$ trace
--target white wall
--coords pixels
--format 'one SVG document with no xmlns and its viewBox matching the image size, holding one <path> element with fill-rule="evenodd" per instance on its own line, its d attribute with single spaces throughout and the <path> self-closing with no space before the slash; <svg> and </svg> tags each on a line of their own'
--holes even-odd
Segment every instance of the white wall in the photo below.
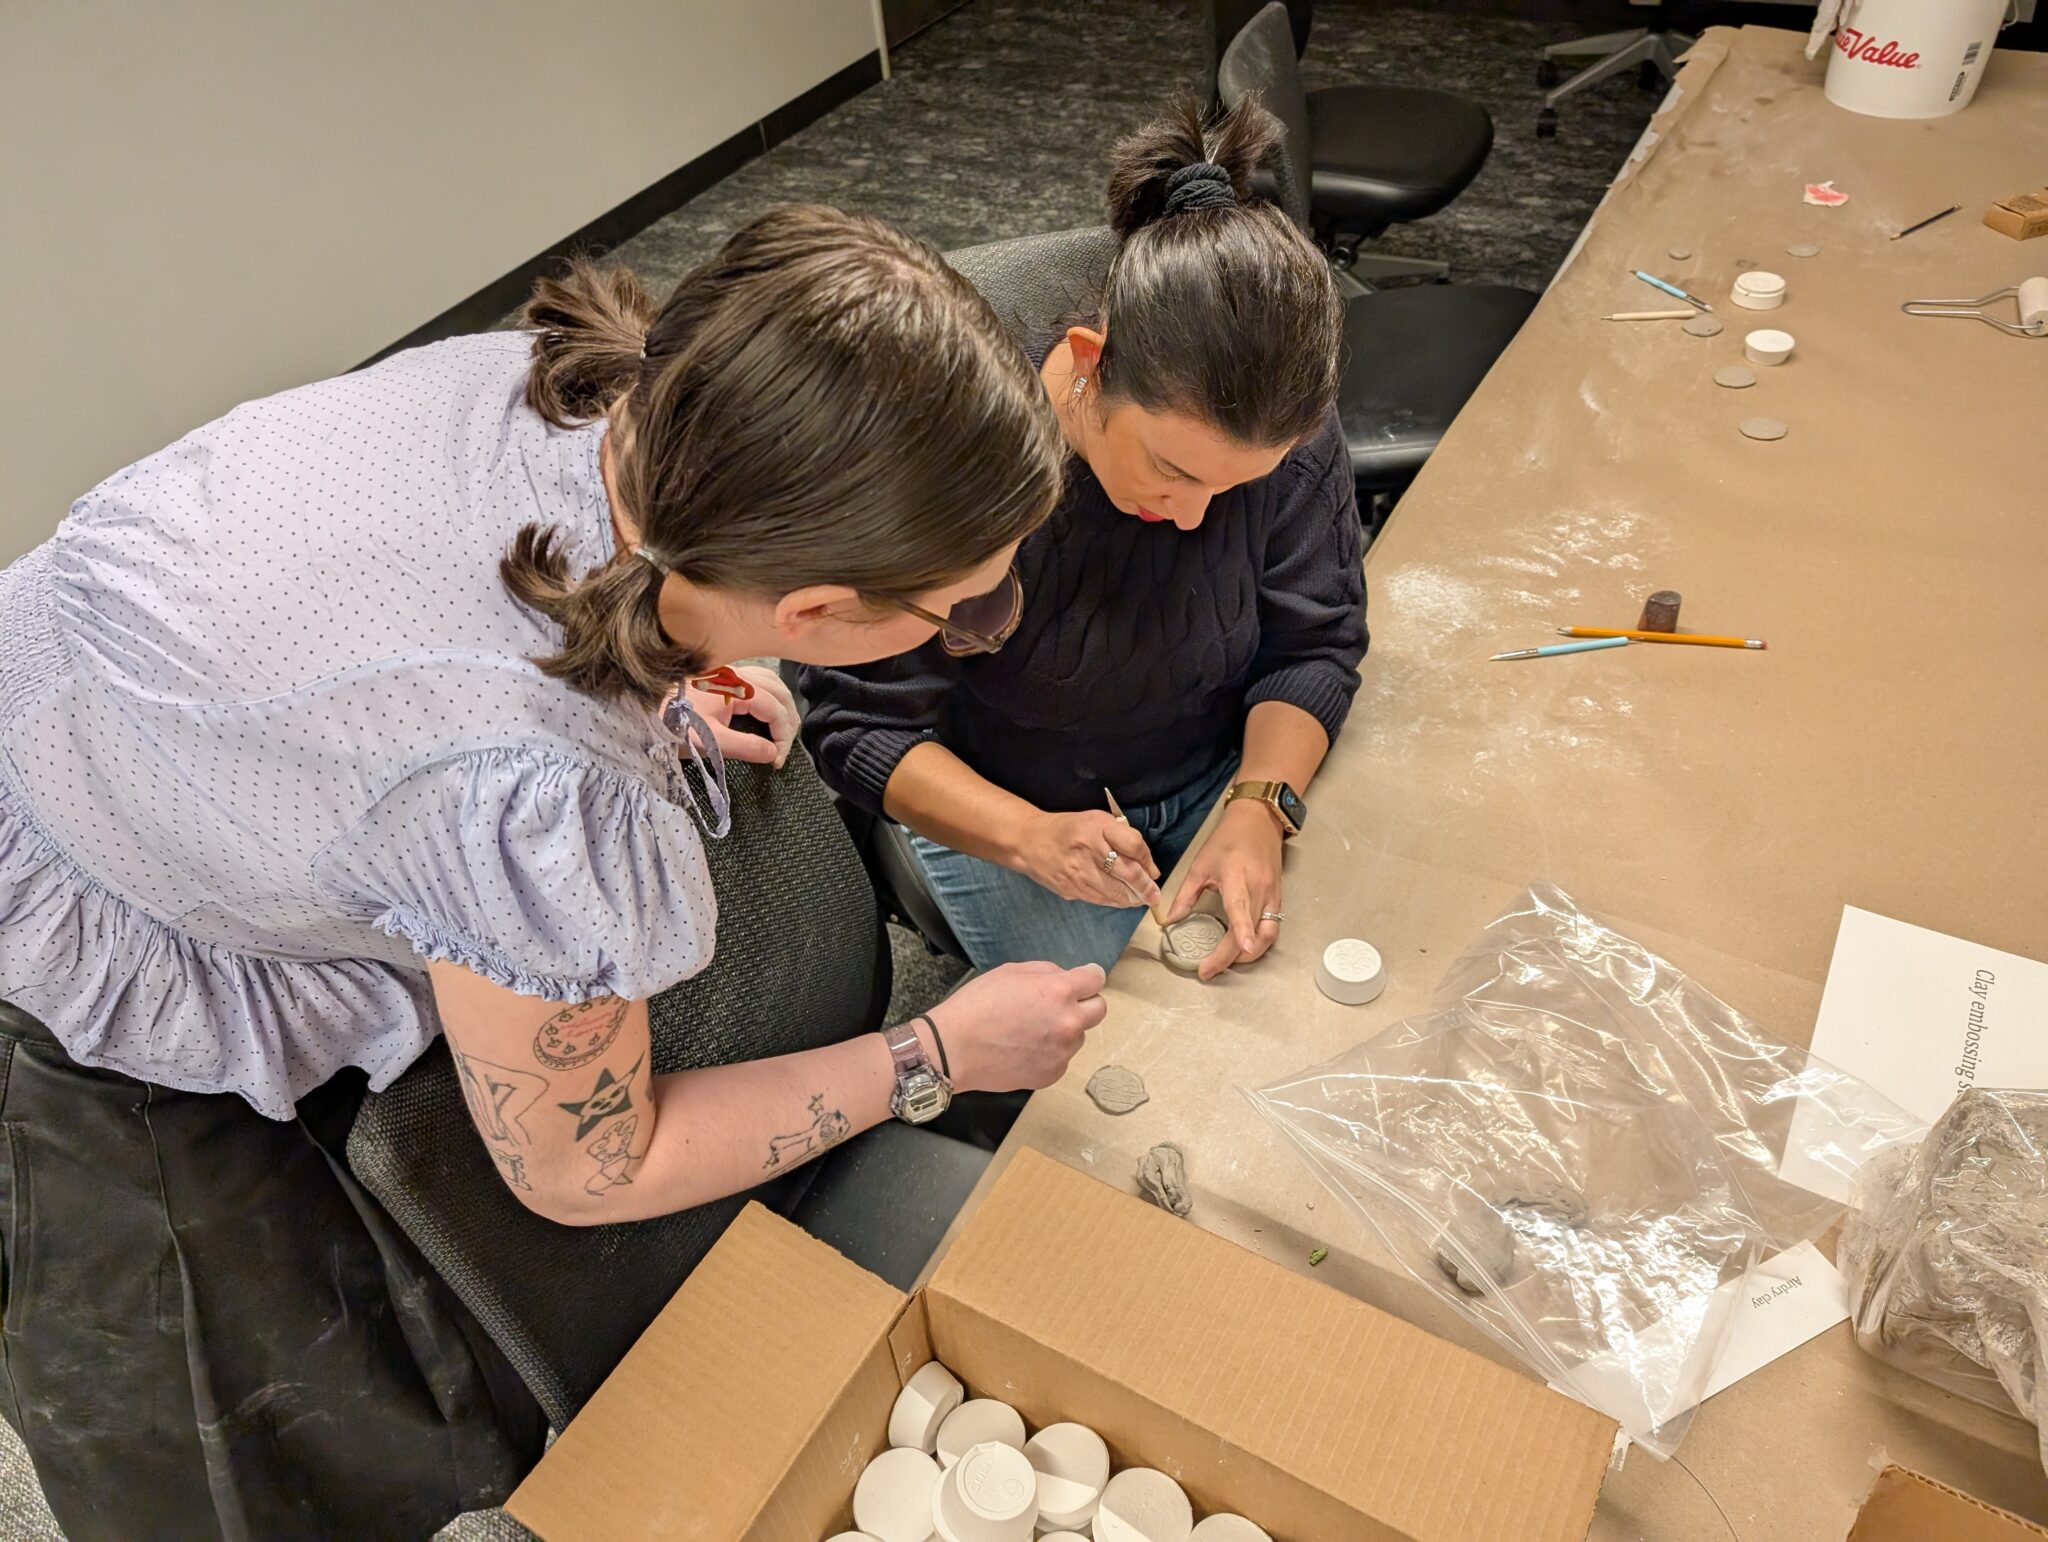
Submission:
<svg viewBox="0 0 2048 1542">
<path fill-rule="evenodd" d="M 109 473 L 244 399 L 346 369 L 878 46 L 872 0 L 54 0 L 0 0 L 0 564 L 43 539 L 78 495 Z"/>
</svg>

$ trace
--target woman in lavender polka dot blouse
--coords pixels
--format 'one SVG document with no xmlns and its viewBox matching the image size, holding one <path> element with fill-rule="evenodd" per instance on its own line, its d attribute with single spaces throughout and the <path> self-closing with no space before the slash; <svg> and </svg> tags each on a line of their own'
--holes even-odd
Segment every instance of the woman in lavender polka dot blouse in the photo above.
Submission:
<svg viewBox="0 0 2048 1542">
<path fill-rule="evenodd" d="M 1055 1079 L 1101 1012 L 1099 970 L 1020 964 L 972 982 L 895 1047 L 870 1034 L 794 1055 L 655 1077 L 645 998 L 705 967 L 716 933 L 702 840 L 724 833 L 721 750 L 781 759 L 795 716 L 773 675 L 718 667 L 752 655 L 845 665 L 920 647 L 936 630 L 965 649 L 998 645 L 1016 616 L 1012 555 L 1057 497 L 1061 453 L 1041 387 L 986 305 L 927 248 L 870 219 L 789 207 L 743 227 L 658 310 L 628 276 L 583 269 L 539 287 L 523 331 L 454 339 L 234 410 L 88 492 L 50 541 L 0 573 L 0 1127 L 1 1397 L 68 1535 L 411 1536 L 504 1495 L 539 1448 L 532 1400 L 348 1174 L 338 1148 L 363 1087 L 386 1087 L 439 1032 L 448 1038 L 479 1135 L 521 1202 L 567 1226 L 647 1217 L 728 1195 L 889 1116 L 928 1058 L 961 1090 L 1037 1088 Z M 733 733 L 731 710 L 763 718 L 773 738 Z"/>
</svg>

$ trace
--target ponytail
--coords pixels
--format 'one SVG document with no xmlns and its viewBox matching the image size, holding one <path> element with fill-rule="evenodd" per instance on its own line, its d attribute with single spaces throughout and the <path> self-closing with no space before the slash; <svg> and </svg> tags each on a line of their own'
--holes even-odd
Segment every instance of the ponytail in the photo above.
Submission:
<svg viewBox="0 0 2048 1542">
<path fill-rule="evenodd" d="M 705 669 L 707 662 L 699 651 L 671 643 L 659 621 L 659 597 L 663 574 L 630 551 L 618 553 L 608 565 L 580 581 L 572 581 L 557 543 L 557 528 L 530 525 L 521 530 L 500 566 L 501 577 L 511 595 L 561 626 L 566 638 L 560 652 L 535 661 L 545 674 L 599 697 L 627 696 L 651 708 L 659 705 L 678 682 Z"/>
<path fill-rule="evenodd" d="M 638 278 L 627 268 L 602 269 L 579 257 L 562 278 L 541 278 L 521 314 L 522 325 L 536 333 L 526 395 L 528 404 L 552 425 L 566 428 L 604 416 L 611 404 L 635 385 L 645 360 L 645 339 L 657 311 Z"/>
</svg>

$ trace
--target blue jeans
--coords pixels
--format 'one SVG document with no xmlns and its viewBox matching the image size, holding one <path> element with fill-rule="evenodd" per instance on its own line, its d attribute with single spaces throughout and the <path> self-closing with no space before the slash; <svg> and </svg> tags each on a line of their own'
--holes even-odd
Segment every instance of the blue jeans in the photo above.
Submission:
<svg viewBox="0 0 2048 1542">
<path fill-rule="evenodd" d="M 1004 963 L 1050 959 L 1068 968 L 1095 961 L 1108 969 L 1124 949 L 1144 912 L 1142 905 L 1116 908 L 1062 898 L 1022 874 L 938 844 L 912 832 L 910 841 L 933 897 L 976 968 L 985 970 Z M 1144 837 L 1161 873 L 1170 873 L 1190 845 L 1216 799 L 1228 787 L 1238 762 L 1234 753 L 1176 793 L 1157 803 L 1123 810 L 1133 827 Z"/>
</svg>

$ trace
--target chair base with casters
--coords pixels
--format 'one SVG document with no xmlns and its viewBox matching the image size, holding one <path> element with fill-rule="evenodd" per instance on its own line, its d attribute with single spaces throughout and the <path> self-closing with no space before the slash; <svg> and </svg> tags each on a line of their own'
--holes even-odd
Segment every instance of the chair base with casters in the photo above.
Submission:
<svg viewBox="0 0 2048 1542">
<path fill-rule="evenodd" d="M 1538 74 L 1539 85 L 1546 87 L 1536 127 L 1539 137 L 1554 137 L 1557 130 L 1557 104 L 1601 81 L 1631 69 L 1644 70 L 1665 81 L 1676 78 L 1679 57 L 1694 45 L 1690 36 L 1660 29 L 1638 28 L 1547 46 Z M 1559 84 L 1557 60 L 1590 58 L 1594 61 Z"/>
<path fill-rule="evenodd" d="M 389 1088 L 365 1099 L 346 1144 L 350 1168 L 452 1288 L 513 1365 L 557 1429 L 573 1417 L 750 1197 L 796 1219 L 812 1213 L 847 1236 L 845 1216 L 861 1215 L 869 1255 L 900 1269 L 914 1255 L 919 1265 L 943 1234 L 969 1168 L 985 1164 L 992 1134 L 1015 1109 L 963 1107 L 964 1134 L 974 1135 L 977 1115 L 991 1115 L 977 1139 L 955 1139 L 931 1129 L 875 1130 L 748 1193 L 646 1221 L 587 1228 L 562 1227 L 525 1209 L 506 1186 L 471 1122 L 446 1043 L 437 1042 Z M 796 752 L 781 772 L 753 764 L 731 764 L 732 833 L 705 846 L 720 910 L 717 956 L 701 974 L 651 999 L 652 1070 L 664 1073 L 783 1054 L 842 1041 L 881 1026 L 890 992 L 890 961 L 875 894 L 829 795 L 805 754 Z M 846 1175 L 833 1170 L 839 1161 L 870 1148 L 888 1146 L 890 1161 L 859 1155 Z M 904 1139 L 923 1157 L 896 1153 Z"/>
</svg>

